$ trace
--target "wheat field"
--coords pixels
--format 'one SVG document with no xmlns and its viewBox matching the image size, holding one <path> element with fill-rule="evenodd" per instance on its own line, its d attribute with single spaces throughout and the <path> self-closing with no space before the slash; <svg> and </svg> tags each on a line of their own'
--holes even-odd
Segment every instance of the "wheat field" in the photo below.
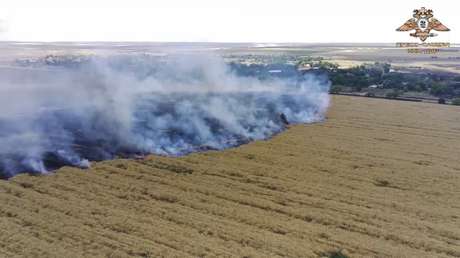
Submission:
<svg viewBox="0 0 460 258">
<path fill-rule="evenodd" d="M 286 131 L 266 141 L 259 141 L 228 150 L 198 153 L 178 158 L 150 156 L 142 160 L 117 160 L 93 163 L 91 169 L 83 170 L 67 167 L 45 176 L 19 175 L 7 181 L 0 181 L 0 257 L 313 257 L 330 256 L 335 250 L 349 257 L 460 257 L 460 107 L 342 96 L 334 96 L 326 121 L 322 123 L 292 126 Z"/>
</svg>

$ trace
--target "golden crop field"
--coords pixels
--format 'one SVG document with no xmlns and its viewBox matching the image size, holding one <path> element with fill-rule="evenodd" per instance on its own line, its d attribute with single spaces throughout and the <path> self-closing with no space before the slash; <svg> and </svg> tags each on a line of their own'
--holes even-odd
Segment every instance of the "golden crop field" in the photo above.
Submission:
<svg viewBox="0 0 460 258">
<path fill-rule="evenodd" d="M 297 125 L 267 141 L 259 141 L 232 149 L 199 153 L 177 158 L 150 156 L 144 160 L 116 160 L 97 163 L 87 170 L 66 167 L 49 176 L 20 175 L 8 181 L 0 181 L 0 257 L 312 257 L 331 256 L 330 252 L 338 251 L 350 257 L 460 257 L 460 107 L 354 97 L 334 96 L 328 117 L 324 123 Z"/>
</svg>

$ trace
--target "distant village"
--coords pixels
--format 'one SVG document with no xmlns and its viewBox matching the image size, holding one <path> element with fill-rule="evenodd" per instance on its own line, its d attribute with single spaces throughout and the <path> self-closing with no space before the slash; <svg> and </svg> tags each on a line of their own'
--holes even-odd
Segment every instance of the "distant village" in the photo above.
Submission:
<svg viewBox="0 0 460 258">
<path fill-rule="evenodd" d="M 272 77 L 290 77 L 296 74 L 301 75 L 309 73 L 326 73 L 332 85 L 330 92 L 334 94 L 343 94 L 367 97 L 386 98 L 414 101 L 435 102 L 441 104 L 449 104 L 460 105 L 460 74 L 434 71 L 417 67 L 395 67 L 388 63 L 370 63 L 342 69 L 339 65 L 319 57 L 297 56 L 290 55 L 270 56 L 249 55 L 237 57 L 233 56 L 229 57 L 231 67 L 241 75 L 256 76 L 262 79 Z"/>
</svg>

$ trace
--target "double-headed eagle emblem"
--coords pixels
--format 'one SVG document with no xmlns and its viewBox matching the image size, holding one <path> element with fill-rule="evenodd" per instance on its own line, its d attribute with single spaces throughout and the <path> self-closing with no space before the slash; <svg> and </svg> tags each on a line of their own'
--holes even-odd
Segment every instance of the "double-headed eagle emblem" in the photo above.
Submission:
<svg viewBox="0 0 460 258">
<path fill-rule="evenodd" d="M 438 36 L 434 33 L 430 33 L 431 30 L 442 31 L 449 31 L 450 29 L 443 25 L 440 21 L 433 17 L 433 11 L 424 7 L 414 10 L 413 18 L 409 19 L 406 23 L 397 29 L 397 31 L 410 31 L 415 30 L 415 32 L 410 34 L 410 36 L 417 37 L 423 42 L 429 37 Z"/>
</svg>

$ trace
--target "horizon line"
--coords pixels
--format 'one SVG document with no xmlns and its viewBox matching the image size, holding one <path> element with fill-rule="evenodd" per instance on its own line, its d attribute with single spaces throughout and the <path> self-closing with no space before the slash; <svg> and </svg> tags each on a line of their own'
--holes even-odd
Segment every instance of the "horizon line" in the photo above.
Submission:
<svg viewBox="0 0 460 258">
<path fill-rule="evenodd" d="M 0 43 L 156 43 L 171 44 L 178 43 L 201 44 L 396 44 L 402 42 L 338 42 L 296 42 L 298 41 L 290 42 L 280 42 L 248 41 L 147 41 L 127 40 L 119 41 L 91 40 L 83 41 L 79 40 L 75 41 L 69 40 L 53 40 L 49 41 L 31 40 L 0 40 Z M 456 45 L 460 44 L 456 42 L 442 42 L 444 43 L 448 43 L 452 45 Z M 419 42 L 403 42 L 406 43 L 417 43 L 424 44 Z M 441 43 L 440 42 L 423 42 L 426 43 Z"/>
</svg>

